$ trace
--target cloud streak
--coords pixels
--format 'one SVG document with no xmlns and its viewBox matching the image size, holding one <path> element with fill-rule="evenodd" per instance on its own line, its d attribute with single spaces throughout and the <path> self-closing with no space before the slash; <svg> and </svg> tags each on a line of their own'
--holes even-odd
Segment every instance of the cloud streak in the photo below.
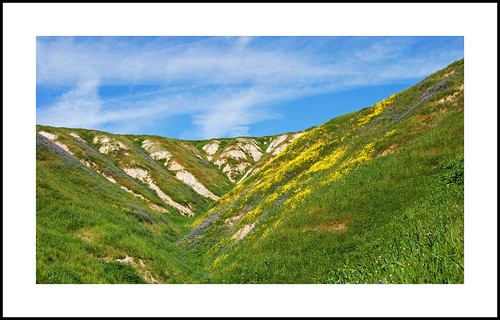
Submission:
<svg viewBox="0 0 500 320">
<path fill-rule="evenodd" d="M 379 84 L 407 78 L 415 78 L 427 75 L 463 56 L 463 38 L 461 48 L 455 44 L 419 51 L 414 49 L 427 39 L 409 38 L 286 37 L 279 38 L 223 37 L 204 38 L 198 37 L 167 37 L 151 38 L 103 37 L 99 38 L 39 37 L 37 41 L 37 88 L 55 88 L 62 86 L 71 88 L 44 104 L 37 102 L 37 123 L 59 126 L 97 128 L 124 125 L 131 121 L 158 122 L 174 115 L 189 115 L 193 121 L 192 138 L 205 138 L 247 134 L 250 124 L 273 118 L 272 106 L 287 100 L 352 88 L 358 86 Z M 149 86 L 157 89 L 148 92 L 136 91 L 103 96 L 104 88 Z"/>
</svg>

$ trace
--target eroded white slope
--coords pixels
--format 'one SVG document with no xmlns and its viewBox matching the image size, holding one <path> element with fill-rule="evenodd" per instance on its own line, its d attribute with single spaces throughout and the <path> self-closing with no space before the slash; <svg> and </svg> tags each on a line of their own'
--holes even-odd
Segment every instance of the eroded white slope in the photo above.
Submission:
<svg viewBox="0 0 500 320">
<path fill-rule="evenodd" d="M 204 197 L 209 198 L 214 200 L 218 200 L 220 198 L 214 194 L 207 188 L 201 183 L 197 180 L 195 176 L 176 161 L 172 159 L 172 154 L 161 144 L 151 139 L 147 139 L 143 141 L 142 146 L 149 154 L 153 159 L 158 160 L 165 160 L 164 164 L 170 171 L 175 172 L 175 177 L 190 187 L 196 192 Z"/>
<path fill-rule="evenodd" d="M 136 178 L 145 183 L 153 190 L 158 194 L 158 195 L 166 204 L 179 210 L 183 215 L 194 216 L 194 212 L 190 209 L 185 207 L 178 203 L 173 200 L 167 195 L 155 184 L 148 171 L 143 169 L 137 168 L 123 168 L 124 172 L 130 176 Z"/>
</svg>

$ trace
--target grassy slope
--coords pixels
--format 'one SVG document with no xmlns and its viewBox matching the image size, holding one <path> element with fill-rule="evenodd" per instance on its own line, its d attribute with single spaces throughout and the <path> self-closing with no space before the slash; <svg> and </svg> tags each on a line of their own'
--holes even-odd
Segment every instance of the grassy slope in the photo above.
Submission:
<svg viewBox="0 0 500 320">
<path fill-rule="evenodd" d="M 147 139 L 154 141 L 159 150 L 168 150 L 172 156 L 171 160 L 180 164 L 196 177 L 202 184 L 217 195 L 222 195 L 234 187 L 221 170 L 197 155 L 204 155 L 186 141 L 150 136 L 116 135 L 94 130 L 59 128 L 37 125 L 37 131 L 43 131 L 57 136 L 56 141 L 65 145 L 74 155 L 68 153 L 44 136 L 37 135 L 37 283 L 136 283 L 151 282 L 170 283 L 195 281 L 194 273 L 200 272 L 199 258 L 174 243 L 190 231 L 187 227 L 193 220 L 181 216 L 178 210 L 166 204 L 147 184 L 126 174 L 124 168 L 139 168 L 148 171 L 157 185 L 175 201 L 192 209 L 198 215 L 203 215 L 212 205 L 214 201 L 203 197 L 175 178 L 173 173 L 164 165 L 164 160 L 154 160 L 142 146 L 142 142 Z M 102 144 L 94 139 L 103 136 L 110 138 L 114 144 L 117 140 L 128 148 L 113 150 L 107 153 L 98 152 Z M 147 204 L 152 204 L 166 209 L 171 213 L 162 213 L 151 209 Z M 127 256 L 134 257 L 131 265 L 114 261 Z M 135 193 L 137 198 L 119 187 L 125 187 Z M 116 184 L 109 181 L 102 174 L 115 180 Z M 90 163 L 89 168 L 78 159 Z"/>
<path fill-rule="evenodd" d="M 218 201 L 205 221 L 199 219 L 193 223 L 194 231 L 181 241 L 185 246 L 198 249 L 204 255 L 207 273 L 201 281 L 223 283 L 376 283 L 380 281 L 402 283 L 463 283 L 463 181 L 454 178 L 463 173 L 463 76 L 463 60 L 453 64 L 416 85 L 372 107 L 334 119 L 300 137 L 270 163 Z M 240 236 L 251 229 L 246 238 Z"/>
<path fill-rule="evenodd" d="M 93 130 L 58 128 L 37 125 L 37 131 L 44 131 L 58 135 L 57 141 L 67 145 L 76 158 L 95 163 L 95 169 L 106 174 L 116 180 L 119 184 L 124 186 L 160 206 L 166 207 L 171 212 L 177 212 L 177 209 L 170 207 L 163 202 L 154 191 L 150 189 L 142 182 L 127 175 L 122 169 L 126 168 L 140 168 L 148 171 L 155 182 L 162 190 L 168 190 L 168 195 L 175 201 L 185 206 L 192 206 L 195 212 L 204 212 L 213 201 L 204 198 L 175 178 L 175 175 L 164 166 L 164 161 L 152 159 L 146 151 L 140 146 L 145 137 L 139 136 L 131 136 L 115 135 Z M 158 139 L 172 150 L 172 159 L 181 163 L 193 173 L 204 172 L 197 177 L 204 182 L 208 181 L 207 188 L 211 189 L 218 193 L 232 186 L 222 173 L 219 173 L 216 167 L 200 159 L 189 149 L 178 145 L 181 143 L 171 139 L 152 137 Z M 105 154 L 98 151 L 102 144 L 94 143 L 94 137 L 106 136 L 127 146 L 129 150 L 115 150 Z M 76 133 L 84 140 L 84 143 L 69 134 Z"/>
<path fill-rule="evenodd" d="M 144 279 L 138 275 L 153 276 L 159 283 L 194 282 L 196 259 L 173 244 L 174 240 L 186 232 L 182 227 L 188 218 L 177 215 L 167 215 L 153 211 L 141 201 L 82 164 L 49 140 L 37 134 L 37 202 L 37 240 L 36 246 L 37 262 L 36 275 L 37 283 L 145 283 Z M 135 257 L 136 270 L 129 265 L 106 260 L 123 259 L 127 255 Z M 138 259 L 145 263 L 142 268 Z"/>
</svg>

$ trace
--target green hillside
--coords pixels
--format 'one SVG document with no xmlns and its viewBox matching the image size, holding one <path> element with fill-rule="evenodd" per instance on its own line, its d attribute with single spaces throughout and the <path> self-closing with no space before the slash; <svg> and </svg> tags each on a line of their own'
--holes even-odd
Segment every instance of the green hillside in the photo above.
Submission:
<svg viewBox="0 0 500 320">
<path fill-rule="evenodd" d="M 149 136 L 116 135 L 90 130 L 37 126 L 37 283 L 421 283 L 464 283 L 464 71 L 462 59 L 413 86 L 368 108 L 335 118 L 319 126 L 302 132 L 257 138 L 213 139 L 209 141 L 185 141 Z"/>
<path fill-rule="evenodd" d="M 36 147 L 37 245 L 37 283 L 186 283 L 195 282 L 197 273 L 201 274 L 201 262 L 197 257 L 175 243 L 189 232 L 193 217 L 204 214 L 217 199 L 236 185 L 228 176 L 239 178 L 263 161 L 268 161 L 273 155 L 261 150 L 259 142 L 254 150 L 246 145 L 248 138 L 225 139 L 226 143 L 221 144 L 211 162 L 202 147 L 212 141 L 185 141 L 152 136 L 117 135 L 93 130 L 60 128 L 37 125 Z M 243 163 L 246 171 L 239 173 L 231 170 L 222 172 L 228 162 L 236 167 Z M 262 153 L 262 160 L 251 157 L 251 150 Z M 235 158 L 230 157 L 233 149 L 242 152 Z M 291 139 L 280 139 L 282 146 Z M 267 137 L 265 143 L 278 137 Z M 225 160 L 219 167 L 214 162 Z"/>
</svg>

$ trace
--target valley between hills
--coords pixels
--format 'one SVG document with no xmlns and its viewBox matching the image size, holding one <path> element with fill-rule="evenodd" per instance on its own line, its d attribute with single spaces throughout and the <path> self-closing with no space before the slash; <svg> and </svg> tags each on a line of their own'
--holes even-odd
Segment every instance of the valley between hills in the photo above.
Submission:
<svg viewBox="0 0 500 320">
<path fill-rule="evenodd" d="M 201 283 L 322 283 L 326 284 L 405 283 L 464 283 L 464 62 L 463 58 L 414 85 L 371 106 L 333 119 L 317 127 L 272 136 L 225 138 L 205 140 L 181 140 L 149 135 L 121 135 L 88 129 L 36 126 L 36 283 Z"/>
</svg>

